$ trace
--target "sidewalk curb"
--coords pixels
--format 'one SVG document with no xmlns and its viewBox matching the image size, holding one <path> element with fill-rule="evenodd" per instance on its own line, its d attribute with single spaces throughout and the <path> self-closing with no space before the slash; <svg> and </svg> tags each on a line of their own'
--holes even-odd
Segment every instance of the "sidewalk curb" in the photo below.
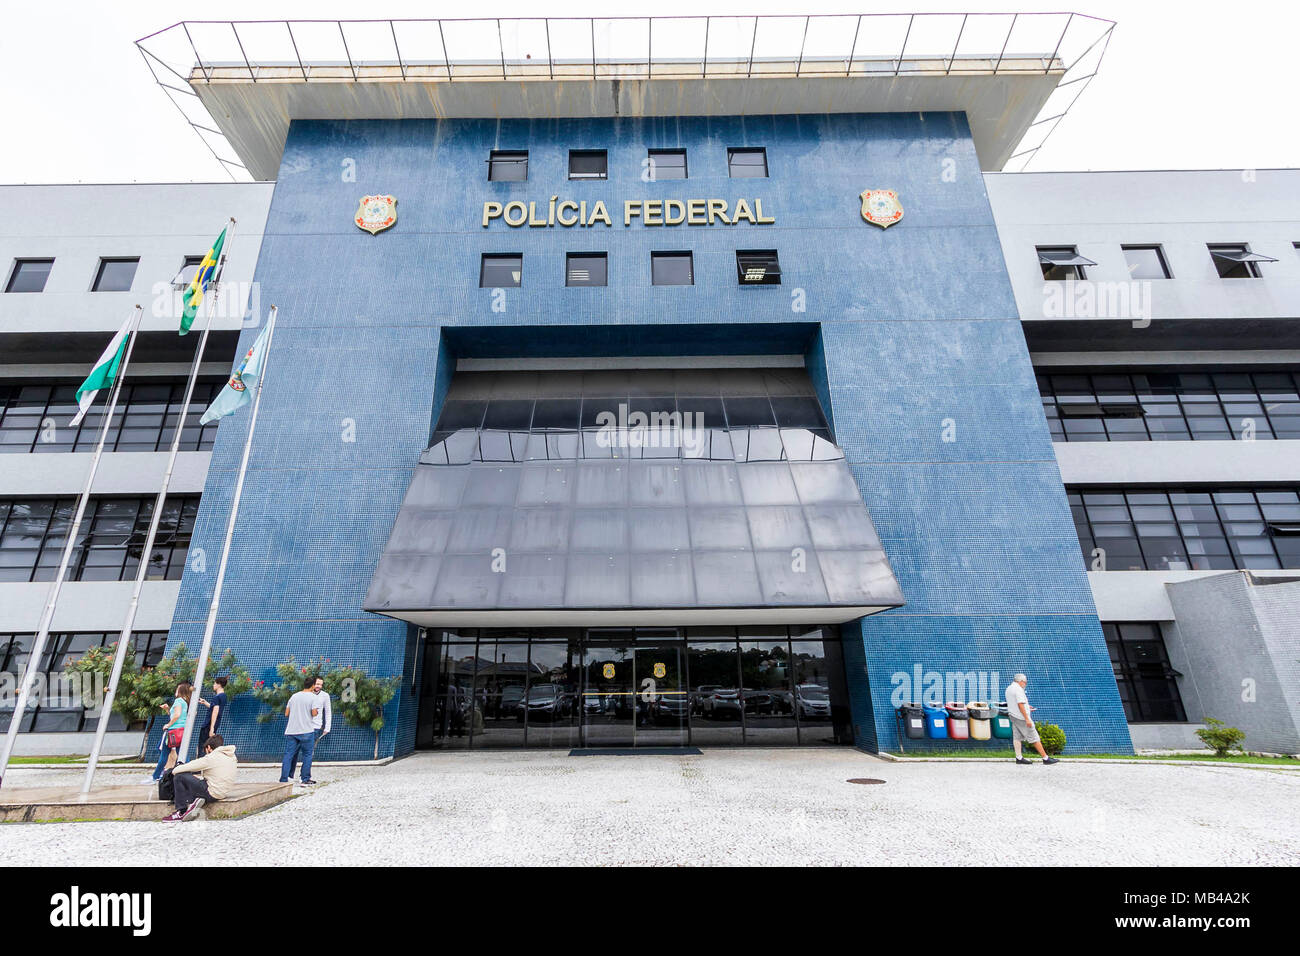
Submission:
<svg viewBox="0 0 1300 956">
<path fill-rule="evenodd" d="M 1119 765 L 1163 765 L 1258 769 L 1281 769 L 1285 771 L 1300 771 L 1300 760 L 1295 761 L 1293 767 L 1285 764 L 1233 763 L 1219 761 L 1155 759 L 1103 759 L 1083 757 L 1074 758 L 1064 755 L 1060 763 L 1077 763 Z M 882 753 L 877 755 L 883 759 L 898 763 L 950 763 L 969 764 L 1002 763 L 1009 762 L 1009 758 L 1001 757 L 914 757 Z M 1042 759 L 1036 759 L 1032 762 L 1039 763 Z"/>
</svg>

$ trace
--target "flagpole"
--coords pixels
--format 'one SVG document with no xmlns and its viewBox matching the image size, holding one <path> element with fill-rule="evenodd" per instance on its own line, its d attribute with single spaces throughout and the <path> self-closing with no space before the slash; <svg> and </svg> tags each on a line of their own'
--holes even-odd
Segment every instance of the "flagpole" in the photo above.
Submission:
<svg viewBox="0 0 1300 956">
<path fill-rule="evenodd" d="M 271 305 L 268 322 L 267 339 L 261 363 L 244 449 L 232 500 L 221 557 L 196 668 L 196 684 L 201 684 L 211 648 L 225 575 L 246 474 L 273 340 L 278 307 Z M 190 707 L 181 744 L 176 756 L 178 763 L 185 760 L 195 724 L 197 708 Z"/>
<path fill-rule="evenodd" d="M 235 220 L 232 216 L 226 225 L 225 238 L 210 303 L 205 301 L 205 321 L 198 343 L 187 383 L 182 406 L 173 437 L 161 488 L 156 497 L 147 536 L 143 547 L 130 601 L 120 633 L 106 694 L 101 704 L 101 711 L 81 790 L 82 797 L 89 795 L 98 764 L 134 625 L 151 554 L 178 454 L 183 433 L 211 327 L 211 321 L 221 294 L 221 278 L 233 240 Z M 196 691 L 201 697 L 202 687 L 196 685 Z"/>
<path fill-rule="evenodd" d="M 33 644 L 0 756 L 0 786 L 8 765 L 27 704 L 30 688 L 40 665 L 60 593 L 63 585 L 104 447 L 142 319 L 142 307 L 137 304 L 121 366 L 117 372 L 95 450 L 63 551 L 56 577 L 48 597 Z"/>
</svg>

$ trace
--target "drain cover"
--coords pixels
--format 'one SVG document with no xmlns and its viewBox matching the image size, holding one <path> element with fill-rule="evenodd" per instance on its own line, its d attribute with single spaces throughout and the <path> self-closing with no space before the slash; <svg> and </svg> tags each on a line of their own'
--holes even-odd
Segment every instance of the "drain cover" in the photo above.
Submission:
<svg viewBox="0 0 1300 956">
<path fill-rule="evenodd" d="M 851 784 L 869 785 L 882 784 L 886 784 L 885 780 L 873 778 L 851 778 L 846 781 Z"/>
</svg>

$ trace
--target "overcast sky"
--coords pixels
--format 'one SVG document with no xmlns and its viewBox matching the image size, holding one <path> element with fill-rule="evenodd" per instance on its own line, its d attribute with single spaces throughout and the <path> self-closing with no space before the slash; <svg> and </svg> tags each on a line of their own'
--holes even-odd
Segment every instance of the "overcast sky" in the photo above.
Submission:
<svg viewBox="0 0 1300 956">
<path fill-rule="evenodd" d="M 645 7 L 587 0 L 497 0 L 474 11 L 500 17 L 714 14 L 719 15 L 951 11 L 1078 11 L 1118 22 L 1100 73 L 1030 165 L 1031 170 L 1194 168 L 1256 168 L 1300 166 L 1300 131 L 1295 98 L 1296 41 L 1300 33 L 1300 4 L 1293 0 L 1252 0 L 1248 3 L 1140 0 L 1071 3 L 1067 0 L 934 3 L 918 0 L 876 5 L 863 0 L 824 0 L 814 9 L 793 0 L 659 0 Z M 185 17 L 231 19 L 352 19 L 366 16 L 404 18 L 466 15 L 463 6 L 392 0 L 362 5 L 353 0 L 225 0 L 217 5 L 156 0 L 134 0 L 124 3 L 13 0 L 7 5 L 0 34 L 0 94 L 5 135 L 0 153 L 0 183 L 215 181 L 229 178 L 155 83 L 132 41 Z"/>
</svg>

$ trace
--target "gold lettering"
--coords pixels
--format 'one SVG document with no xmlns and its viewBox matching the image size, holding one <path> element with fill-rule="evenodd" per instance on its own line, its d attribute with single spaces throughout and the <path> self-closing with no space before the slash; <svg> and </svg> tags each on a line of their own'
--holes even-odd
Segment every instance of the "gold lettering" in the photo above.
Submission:
<svg viewBox="0 0 1300 956">
<path fill-rule="evenodd" d="M 775 223 L 775 217 L 765 217 L 763 214 L 761 199 L 755 199 L 755 208 L 758 224 L 771 224 Z"/>
<path fill-rule="evenodd" d="M 587 219 L 587 213 L 586 200 L 580 202 L 580 211 L 579 213 L 580 225 L 585 226 L 590 225 Z"/>
<path fill-rule="evenodd" d="M 703 225 L 707 224 L 706 215 L 706 204 L 704 199 L 692 199 L 687 201 L 687 223 L 690 225 Z"/>
<path fill-rule="evenodd" d="M 639 216 L 641 204 L 639 200 L 627 200 L 624 204 L 624 222 L 625 226 L 630 226 L 631 218 L 635 215 Z"/>
<path fill-rule="evenodd" d="M 527 218 L 528 210 L 524 203 L 517 201 L 513 201 L 505 205 L 503 218 L 507 225 L 514 227 L 523 225 Z M 512 218 L 512 210 L 518 213 L 517 218 Z"/>
<path fill-rule="evenodd" d="M 545 217 L 538 218 L 536 214 L 536 202 L 530 202 L 528 207 L 529 211 L 528 223 L 530 227 L 544 227 L 548 224 Z"/>
<path fill-rule="evenodd" d="M 644 215 L 643 220 L 645 225 L 650 226 L 656 226 L 664 224 L 662 216 L 663 212 L 663 202 L 660 200 L 646 200 L 644 206 Z"/>
<path fill-rule="evenodd" d="M 556 206 L 558 196 L 554 195 L 549 199 L 549 203 L 547 225 L 551 226 L 555 224 Z"/>
<path fill-rule="evenodd" d="M 500 216 L 504 208 L 501 203 L 488 201 L 483 204 L 483 208 L 482 227 L 488 227 L 491 219 Z"/>
<path fill-rule="evenodd" d="M 575 212 L 577 211 L 579 207 L 577 202 L 570 200 L 566 200 L 559 202 L 556 208 L 556 221 L 562 226 L 570 227 L 580 222 L 576 216 L 565 217 L 565 209 L 567 208 Z"/>
<path fill-rule="evenodd" d="M 680 200 L 666 200 L 664 203 L 664 220 L 666 225 L 677 225 L 685 222 L 685 204 Z M 677 211 L 675 217 L 673 210 Z"/>
<path fill-rule="evenodd" d="M 603 201 L 597 201 L 587 222 L 587 225 L 594 225 L 597 220 L 603 221 L 606 226 L 612 226 L 612 222 Z"/>
<path fill-rule="evenodd" d="M 737 200 L 733 216 L 733 223 L 737 223 L 743 218 L 748 220 L 751 224 L 755 224 L 755 217 L 747 201 L 743 198 Z"/>
<path fill-rule="evenodd" d="M 727 216 L 728 203 L 724 200 L 718 199 L 709 199 L 707 202 L 708 214 L 708 225 L 714 225 L 715 214 L 725 224 L 731 224 L 731 220 Z"/>
</svg>

